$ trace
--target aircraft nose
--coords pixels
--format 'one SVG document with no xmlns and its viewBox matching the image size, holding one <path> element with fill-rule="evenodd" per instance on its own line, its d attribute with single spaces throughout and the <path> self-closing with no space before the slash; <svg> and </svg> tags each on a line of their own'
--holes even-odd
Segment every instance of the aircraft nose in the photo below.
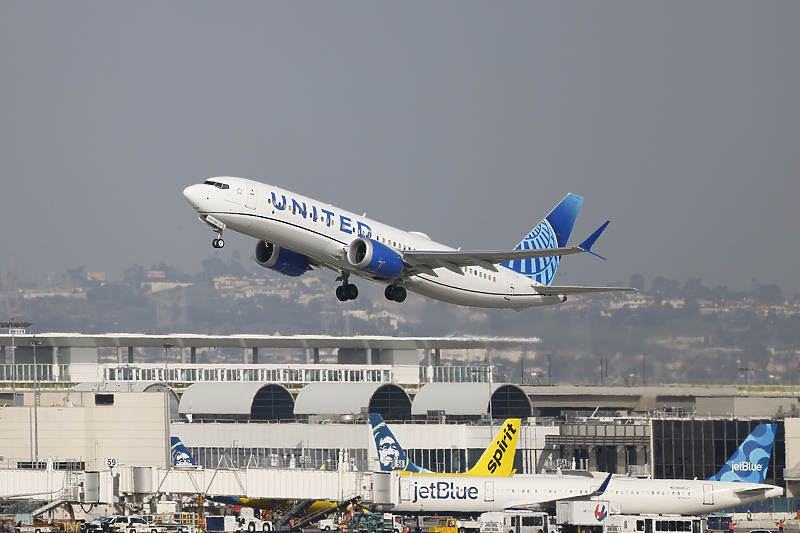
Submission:
<svg viewBox="0 0 800 533">
<path fill-rule="evenodd" d="M 202 185 L 196 184 L 188 187 L 184 189 L 183 194 L 185 198 L 194 209 L 199 209 L 201 202 L 207 198 L 204 192 Z"/>
</svg>

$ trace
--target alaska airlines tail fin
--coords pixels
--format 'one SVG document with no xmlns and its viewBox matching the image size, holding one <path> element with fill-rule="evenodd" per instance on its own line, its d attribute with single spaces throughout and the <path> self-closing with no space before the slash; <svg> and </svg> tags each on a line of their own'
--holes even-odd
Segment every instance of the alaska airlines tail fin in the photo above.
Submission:
<svg viewBox="0 0 800 533">
<path fill-rule="evenodd" d="M 382 471 L 391 471 L 398 470 L 406 472 L 421 473 L 431 472 L 416 465 L 409 460 L 405 452 L 399 442 L 385 423 L 380 415 L 376 413 L 369 413 L 374 439 Z"/>
<path fill-rule="evenodd" d="M 178 467 L 199 466 L 195 461 L 187 449 L 182 442 L 179 437 L 171 436 L 171 447 L 172 465 Z"/>
<path fill-rule="evenodd" d="M 529 234 L 515 249 L 531 249 L 562 248 L 566 246 L 584 198 L 573 193 L 569 193 Z M 506 267 L 544 285 L 550 285 L 553 279 L 560 260 L 560 256 L 510 261 L 502 265 Z"/>
<path fill-rule="evenodd" d="M 513 463 L 521 419 L 507 419 L 494 438 L 491 445 L 486 449 L 481 457 L 475 465 L 463 475 L 474 476 L 498 476 L 507 477 L 512 475 L 513 471 Z"/>
<path fill-rule="evenodd" d="M 734 481 L 764 484 L 777 428 L 777 424 L 759 424 L 743 442 L 719 472 L 708 480 L 723 481 Z"/>
</svg>

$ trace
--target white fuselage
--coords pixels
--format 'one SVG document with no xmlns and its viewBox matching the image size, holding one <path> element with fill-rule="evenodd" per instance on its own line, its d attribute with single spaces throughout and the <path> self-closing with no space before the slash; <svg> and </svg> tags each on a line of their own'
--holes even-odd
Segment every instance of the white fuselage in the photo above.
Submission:
<svg viewBox="0 0 800 533">
<path fill-rule="evenodd" d="M 189 187 L 184 191 L 184 196 L 201 216 L 210 215 L 225 224 L 226 228 L 294 251 L 311 258 L 313 264 L 322 265 L 386 284 L 393 281 L 375 277 L 352 266 L 346 255 L 347 248 L 358 237 L 371 238 L 397 251 L 401 255 L 408 250 L 441 251 L 454 251 L 454 249 L 433 241 L 422 234 L 400 230 L 365 217 L 277 187 L 239 178 L 217 178 L 230 185 L 229 189 L 222 190 L 211 185 L 200 184 Z M 434 275 L 422 273 L 403 279 L 403 285 L 409 290 L 425 296 L 453 304 L 476 307 L 521 309 L 536 306 L 555 304 L 563 301 L 563 297 L 539 294 L 534 288 L 535 283 L 528 278 L 502 266 L 497 266 L 497 272 L 480 267 L 460 267 L 460 274 L 446 268 L 437 268 Z"/>
<path fill-rule="evenodd" d="M 748 483 L 699 480 L 659 480 L 628 478 L 613 478 L 603 493 L 592 495 L 602 485 L 603 479 L 579 476 L 523 475 L 508 477 L 433 476 L 413 474 L 399 478 L 399 497 L 392 509 L 397 512 L 420 513 L 434 512 L 477 513 L 488 511 L 498 511 L 514 507 L 537 508 L 553 508 L 556 501 L 586 499 L 609 502 L 610 511 L 619 514 L 663 514 L 690 515 L 705 514 L 782 496 L 784 490 L 778 486 Z"/>
<path fill-rule="evenodd" d="M 609 502 L 611 512 L 618 514 L 669 514 L 692 515 L 711 513 L 757 502 L 783 495 L 783 489 L 772 485 L 725 481 L 644 479 L 628 477 L 614 477 L 610 482 L 604 493 L 591 499 Z M 526 476 L 533 480 L 536 476 Z"/>
<path fill-rule="evenodd" d="M 525 476 L 503 477 L 455 476 L 412 475 L 399 477 L 399 496 L 392 510 L 397 512 L 416 513 L 448 512 L 453 513 L 480 513 L 488 511 L 500 511 L 514 506 L 537 507 L 551 505 L 558 499 L 578 498 L 583 494 L 587 497 L 598 489 L 604 480 L 587 477 L 571 476 Z"/>
</svg>

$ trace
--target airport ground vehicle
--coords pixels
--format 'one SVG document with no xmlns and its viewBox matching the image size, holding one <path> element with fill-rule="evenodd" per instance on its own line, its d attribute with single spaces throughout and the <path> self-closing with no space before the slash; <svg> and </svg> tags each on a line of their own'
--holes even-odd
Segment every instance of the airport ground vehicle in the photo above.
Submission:
<svg viewBox="0 0 800 533">
<path fill-rule="evenodd" d="M 326 531 L 337 530 L 339 529 L 339 522 L 333 518 L 324 518 L 317 523 L 317 528 L 322 531 Z"/>
<path fill-rule="evenodd" d="M 717 515 L 711 515 L 707 517 L 707 530 L 721 530 L 726 532 L 731 529 L 730 525 L 733 519 L 729 516 Z"/>
<path fill-rule="evenodd" d="M 143 517 L 147 522 L 149 526 L 149 533 L 194 533 L 200 530 L 199 518 L 197 514 L 184 512 L 180 513 L 173 513 L 163 513 L 152 515 L 147 515 Z"/>
<path fill-rule="evenodd" d="M 206 524 L 206 531 L 213 532 L 220 532 L 233 533 L 236 529 L 236 517 L 232 516 L 206 516 L 205 520 Z"/>
<path fill-rule="evenodd" d="M 102 522 L 102 530 L 107 533 L 152 533 L 148 524 L 145 519 L 139 516 L 130 516 L 119 515 L 110 517 L 110 520 Z"/>
<path fill-rule="evenodd" d="M 82 533 L 159 533 L 151 527 L 143 517 L 137 516 L 112 515 L 100 517 L 84 524 L 82 527 Z"/>
<path fill-rule="evenodd" d="M 476 520 L 463 520 L 450 517 L 439 517 L 436 526 L 432 526 L 428 529 L 430 533 L 459 533 L 476 532 L 480 530 L 480 522 Z"/>
<path fill-rule="evenodd" d="M 481 514 L 479 521 L 479 525 L 480 533 L 548 533 L 549 529 L 548 518 L 548 514 L 542 511 L 524 510 L 516 510 L 512 511 L 486 512 Z"/>
<path fill-rule="evenodd" d="M 348 533 L 395 533 L 392 515 L 388 518 L 382 513 L 369 513 L 365 512 L 353 514 L 347 521 L 344 531 Z"/>
<path fill-rule="evenodd" d="M 247 531 L 251 533 L 258 531 L 263 532 L 271 531 L 274 528 L 272 522 L 264 520 L 260 517 L 260 513 L 257 513 L 253 508 L 247 507 L 243 507 L 241 510 L 239 515 L 236 520 L 238 531 Z"/>
<path fill-rule="evenodd" d="M 600 501 L 576 501 L 574 502 L 559 502 L 557 506 L 557 521 L 560 533 L 659 533 L 663 532 L 684 533 L 704 533 L 705 519 L 698 516 L 609 514 L 608 502 Z"/>
</svg>

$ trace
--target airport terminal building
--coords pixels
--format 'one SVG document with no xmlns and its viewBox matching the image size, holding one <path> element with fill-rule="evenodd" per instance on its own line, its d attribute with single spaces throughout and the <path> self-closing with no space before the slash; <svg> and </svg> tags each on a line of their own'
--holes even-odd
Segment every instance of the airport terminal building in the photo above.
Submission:
<svg viewBox="0 0 800 533">
<path fill-rule="evenodd" d="M 800 422 L 797 397 L 744 397 L 731 388 L 525 386 L 494 381 L 491 371 L 491 351 L 512 347 L 531 347 L 536 339 L 347 337 L 187 336 L 154 337 L 131 335 L 56 335 L 28 336 L 0 336 L 0 445 L 3 469 L 100 471 L 114 465 L 167 467 L 170 463 L 170 436 L 179 437 L 204 468 L 335 470 L 346 460 L 348 471 L 375 471 L 377 459 L 367 413 L 381 413 L 415 464 L 436 472 L 463 472 L 473 465 L 505 418 L 523 419 L 514 462 L 517 473 L 582 470 L 669 479 L 705 479 L 715 474 L 755 426 L 766 421 L 779 424 L 766 482 L 787 488 L 791 497 L 800 496 Z M 452 349 L 483 350 L 486 356 L 480 365 L 441 366 L 440 352 Z M 197 364 L 197 350 L 241 348 L 242 363 Z M 134 361 L 141 347 L 164 351 L 164 363 Z M 260 363 L 271 350 L 294 351 L 294 362 Z M 98 352 L 115 349 L 118 361 L 99 363 Z M 320 351 L 336 353 L 336 363 L 320 362 Z M 167 360 L 170 348 L 179 350 L 178 361 Z"/>
</svg>

